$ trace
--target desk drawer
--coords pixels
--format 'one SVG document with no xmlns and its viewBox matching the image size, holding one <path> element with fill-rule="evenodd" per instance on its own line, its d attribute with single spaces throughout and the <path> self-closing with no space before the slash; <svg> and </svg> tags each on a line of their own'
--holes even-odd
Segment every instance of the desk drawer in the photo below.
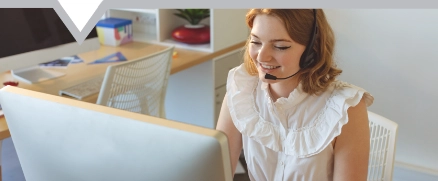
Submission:
<svg viewBox="0 0 438 181">
<path fill-rule="evenodd" d="M 215 88 L 217 88 L 222 85 L 226 84 L 226 82 L 229 70 L 243 63 L 243 49 L 238 49 L 236 50 L 231 52 L 223 55 L 214 59 L 215 81 Z"/>
</svg>

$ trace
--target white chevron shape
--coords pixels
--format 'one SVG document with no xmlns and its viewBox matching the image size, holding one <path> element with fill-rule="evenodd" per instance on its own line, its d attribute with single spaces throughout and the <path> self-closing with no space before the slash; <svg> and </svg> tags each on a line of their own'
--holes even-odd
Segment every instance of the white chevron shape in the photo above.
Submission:
<svg viewBox="0 0 438 181">
<path fill-rule="evenodd" d="M 84 27 L 88 22 L 91 17 L 99 6 L 103 0 L 58 0 L 62 7 L 76 26 L 80 32 L 82 31 Z"/>
</svg>

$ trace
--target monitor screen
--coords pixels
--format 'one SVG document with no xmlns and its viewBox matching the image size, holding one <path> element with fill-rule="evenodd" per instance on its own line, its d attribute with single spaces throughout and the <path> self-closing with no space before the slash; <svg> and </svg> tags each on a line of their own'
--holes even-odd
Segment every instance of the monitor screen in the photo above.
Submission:
<svg viewBox="0 0 438 181">
<path fill-rule="evenodd" d="M 73 180 L 90 181 L 103 180 L 107 181 L 132 180 L 183 181 L 233 181 L 227 136 L 220 131 L 155 117 L 75 100 L 28 90 L 16 87 L 8 86 L 0 89 L 0 100 L 11 135 L 26 180 Z"/>
<path fill-rule="evenodd" d="M 63 22 L 52 8 L 0 8 L 0 26 L 3 26 L 0 30 L 0 72 L 30 67 L 46 62 L 55 60 L 67 56 L 71 56 L 80 53 L 93 50 L 99 48 L 99 44 L 97 36 L 97 32 L 95 28 L 91 31 L 84 42 L 80 46 L 77 42 Z"/>
<path fill-rule="evenodd" d="M 0 57 L 5 57 L 31 51 L 38 50 L 72 42 L 76 42 L 76 41 L 70 32 L 54 10 L 50 8 L 28 8 L 24 9 L 14 8 L 0 9 L 0 24 L 5 28 L 2 28 L 0 36 L 3 43 L 0 43 Z M 93 29 L 88 36 L 88 38 L 97 37 L 97 33 L 95 29 Z"/>
</svg>

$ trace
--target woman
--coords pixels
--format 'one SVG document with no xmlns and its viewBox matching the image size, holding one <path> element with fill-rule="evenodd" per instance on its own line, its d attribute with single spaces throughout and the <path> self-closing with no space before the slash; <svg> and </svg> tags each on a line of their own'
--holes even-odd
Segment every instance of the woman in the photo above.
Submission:
<svg viewBox="0 0 438 181">
<path fill-rule="evenodd" d="M 334 36 L 322 10 L 251 9 L 246 16 L 246 21 L 251 31 L 246 47 L 244 64 L 230 70 L 227 81 L 227 93 L 224 99 L 218 122 L 217 129 L 223 131 L 228 136 L 231 156 L 232 169 L 234 173 L 240 152 L 243 148 L 249 174 L 251 180 L 261 181 L 294 180 L 292 181 L 366 180 L 367 176 L 369 149 L 369 132 L 367 112 L 367 107 L 373 103 L 373 97 L 363 89 L 335 79 L 342 71 L 336 67 L 333 58 Z"/>
</svg>

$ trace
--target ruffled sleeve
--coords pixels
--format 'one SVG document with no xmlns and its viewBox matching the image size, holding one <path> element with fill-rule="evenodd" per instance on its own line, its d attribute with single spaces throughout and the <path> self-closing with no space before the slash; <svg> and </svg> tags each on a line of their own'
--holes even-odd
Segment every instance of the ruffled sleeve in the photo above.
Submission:
<svg viewBox="0 0 438 181">
<path fill-rule="evenodd" d="M 256 125 L 258 121 L 259 116 L 258 112 L 254 109 L 254 101 L 253 93 L 257 84 L 258 77 L 254 76 L 250 76 L 244 69 L 243 64 L 229 71 L 227 82 L 227 100 L 230 113 L 234 123 L 236 127 L 240 132 L 245 133 L 249 133 L 259 134 L 252 130 L 256 130 Z"/>
<path fill-rule="evenodd" d="M 324 105 L 321 110 L 309 111 L 308 110 L 298 111 L 297 114 L 307 114 L 310 112 L 316 112 L 318 116 L 311 116 L 313 120 L 297 120 L 309 123 L 298 129 L 292 129 L 284 128 L 280 125 L 275 125 L 261 117 L 255 104 L 255 94 L 258 83 L 258 77 L 249 75 L 242 65 L 229 71 L 227 82 L 227 101 L 231 117 L 236 128 L 243 134 L 268 148 L 278 152 L 283 152 L 287 155 L 303 158 L 317 154 L 326 148 L 331 142 L 336 137 L 341 133 L 342 126 L 348 123 L 348 118 L 347 111 L 349 107 L 356 106 L 363 97 L 368 107 L 373 103 L 374 98 L 362 88 L 340 81 L 336 81 L 331 85 L 329 90 L 324 93 L 326 97 L 325 99 L 317 99 L 307 98 L 299 104 L 320 104 Z M 305 115 L 299 115 L 298 117 L 310 117 Z"/>
<path fill-rule="evenodd" d="M 372 95 L 363 89 L 354 85 L 339 81 L 333 83 L 332 91 L 333 90 L 328 98 L 324 107 L 319 113 L 314 123 L 296 131 L 290 131 L 287 136 L 285 143 L 284 141 L 285 148 L 284 152 L 288 155 L 293 155 L 299 157 L 308 157 L 319 153 L 327 147 L 332 142 L 334 138 L 340 135 L 343 126 L 348 123 L 348 114 L 347 112 L 348 108 L 356 106 L 363 97 L 367 107 L 372 104 L 374 99 Z"/>
</svg>

